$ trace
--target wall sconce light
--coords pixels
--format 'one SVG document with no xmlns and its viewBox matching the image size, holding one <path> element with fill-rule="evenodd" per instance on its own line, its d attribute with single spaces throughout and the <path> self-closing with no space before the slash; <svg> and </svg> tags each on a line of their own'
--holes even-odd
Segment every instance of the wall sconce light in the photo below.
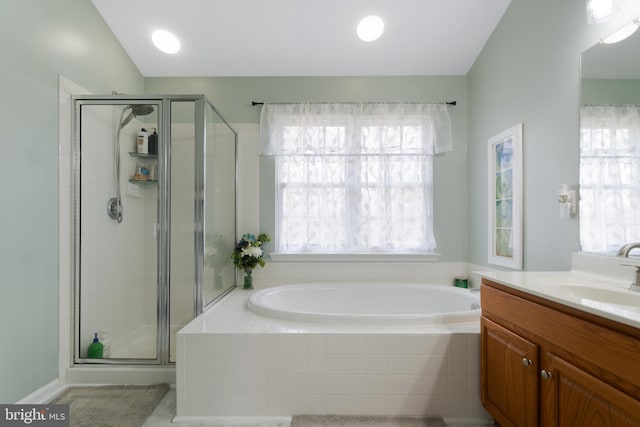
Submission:
<svg viewBox="0 0 640 427">
<path fill-rule="evenodd" d="M 576 191 L 571 189 L 570 185 L 564 184 L 560 184 L 558 191 L 558 202 L 560 206 L 560 219 L 568 219 L 572 215 L 576 213 L 577 200 L 576 199 Z"/>
<path fill-rule="evenodd" d="M 586 4 L 587 16 L 587 20 L 588 24 L 592 25 L 597 24 L 604 22 L 610 18 L 614 11 L 614 0 L 587 0 Z"/>
</svg>

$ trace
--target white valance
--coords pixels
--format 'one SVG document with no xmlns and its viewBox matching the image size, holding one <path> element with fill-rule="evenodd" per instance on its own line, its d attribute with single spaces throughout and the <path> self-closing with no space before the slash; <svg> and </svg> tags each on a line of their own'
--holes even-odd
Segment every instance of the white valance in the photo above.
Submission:
<svg viewBox="0 0 640 427">
<path fill-rule="evenodd" d="M 452 136 L 449 112 L 446 104 L 402 103 L 382 103 L 353 102 L 349 103 L 311 103 L 265 104 L 262 108 L 260 126 L 261 154 L 270 155 L 431 155 L 452 150 Z"/>
</svg>

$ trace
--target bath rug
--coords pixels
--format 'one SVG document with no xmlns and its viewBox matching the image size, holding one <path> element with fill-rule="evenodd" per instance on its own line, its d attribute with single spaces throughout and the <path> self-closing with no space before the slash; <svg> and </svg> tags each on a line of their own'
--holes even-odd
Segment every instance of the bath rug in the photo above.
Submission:
<svg viewBox="0 0 640 427">
<path fill-rule="evenodd" d="M 292 418 L 291 427 L 445 427 L 446 425 L 442 419 L 438 418 L 429 418 L 398 416 L 360 416 L 338 415 L 294 415 Z"/>
<path fill-rule="evenodd" d="M 70 427 L 140 427 L 158 404 L 169 389 L 167 384 L 154 385 L 102 386 L 85 386 L 71 387 L 48 403 L 57 404 L 70 404 Z"/>
</svg>

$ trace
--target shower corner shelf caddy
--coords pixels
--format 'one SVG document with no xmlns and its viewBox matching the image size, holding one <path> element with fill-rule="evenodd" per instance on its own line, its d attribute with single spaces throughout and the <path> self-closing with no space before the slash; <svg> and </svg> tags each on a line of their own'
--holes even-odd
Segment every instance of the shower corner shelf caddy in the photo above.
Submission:
<svg viewBox="0 0 640 427">
<path fill-rule="evenodd" d="M 146 154 L 134 152 L 128 152 L 129 156 L 135 158 L 142 160 L 149 161 L 157 161 L 157 154 Z M 158 181 L 156 180 L 143 180 L 129 179 L 128 181 L 131 183 L 142 186 L 150 186 L 157 185 Z"/>
</svg>

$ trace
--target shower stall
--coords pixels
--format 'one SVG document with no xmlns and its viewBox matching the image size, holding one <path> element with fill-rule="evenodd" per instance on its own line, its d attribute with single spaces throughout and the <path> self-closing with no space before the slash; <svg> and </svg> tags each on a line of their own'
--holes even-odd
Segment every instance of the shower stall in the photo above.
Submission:
<svg viewBox="0 0 640 427">
<path fill-rule="evenodd" d="M 203 95 L 138 96 L 74 96 L 73 193 L 73 361 L 75 365 L 98 364 L 169 365 L 175 361 L 176 332 L 236 285 L 236 276 L 231 256 L 236 236 L 236 178 L 237 134 Z M 87 351 L 96 336 L 103 347 L 101 353 Z"/>
</svg>

